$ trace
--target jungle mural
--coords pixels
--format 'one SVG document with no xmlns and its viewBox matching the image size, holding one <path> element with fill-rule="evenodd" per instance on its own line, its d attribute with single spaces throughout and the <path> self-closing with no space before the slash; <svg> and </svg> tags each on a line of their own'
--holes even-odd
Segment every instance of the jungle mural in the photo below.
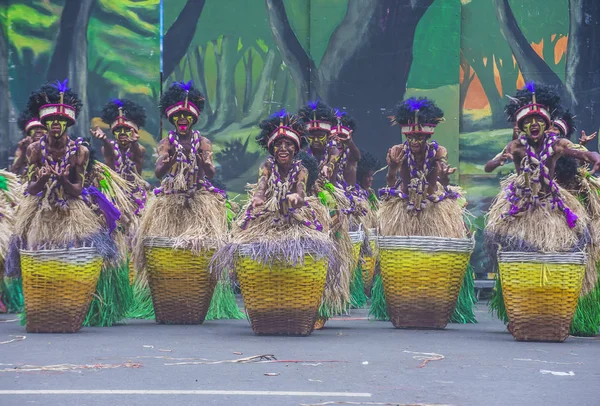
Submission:
<svg viewBox="0 0 600 406">
<path fill-rule="evenodd" d="M 109 127 L 99 119 L 102 106 L 112 98 L 129 98 L 146 107 L 148 120 L 140 138 L 147 152 L 144 176 L 152 183 L 155 146 L 168 129 L 166 121 L 161 125 L 157 105 L 160 92 L 175 80 L 193 81 L 207 99 L 198 129 L 213 142 L 218 178 L 232 194 L 243 194 L 246 182 L 255 181 L 258 165 L 264 158 L 254 140 L 257 122 L 283 107 L 293 112 L 306 101 L 319 99 L 348 112 L 357 119 L 356 143 L 384 160 L 387 148 L 400 140 L 399 128 L 390 126 L 388 117 L 395 104 L 406 96 L 421 95 L 433 98 L 445 112 L 446 122 L 436 130 L 435 138 L 449 150 L 450 164 L 459 168 L 453 180 L 466 188 L 473 224 L 481 227 L 492 197 L 497 191 L 499 178 L 510 170 L 508 165 L 498 173 L 485 175 L 482 164 L 501 150 L 513 132 L 503 113 L 506 96 L 530 79 L 555 85 L 577 119 L 579 129 L 594 132 L 599 126 L 595 111 L 600 95 L 600 55 L 593 51 L 593 40 L 599 35 L 600 3 L 593 0 L 394 0 L 256 0 L 4 0 L 0 6 L 0 166 L 6 166 L 21 136 L 15 122 L 30 92 L 44 82 L 68 77 L 72 88 L 81 95 L 85 106 L 72 135 L 88 137 L 90 126 Z M 486 257 L 480 249 L 472 260 L 477 273 L 488 272 Z M 383 173 L 375 182 L 383 183 Z M 159 22 L 163 14 L 162 34 Z"/>
</svg>

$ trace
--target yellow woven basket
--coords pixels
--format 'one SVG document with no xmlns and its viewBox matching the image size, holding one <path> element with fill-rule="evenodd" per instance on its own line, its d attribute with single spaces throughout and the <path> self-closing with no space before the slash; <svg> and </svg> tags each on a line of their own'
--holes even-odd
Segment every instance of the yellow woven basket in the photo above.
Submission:
<svg viewBox="0 0 600 406">
<path fill-rule="evenodd" d="M 378 240 L 380 264 L 388 313 L 391 321 L 396 328 L 421 328 L 444 329 L 454 309 L 474 243 L 471 239 L 463 239 L 428 237 L 380 236 Z"/>
<path fill-rule="evenodd" d="M 146 260 L 153 303 L 157 323 L 166 324 L 202 324 L 206 316 L 214 289 L 216 280 L 208 271 L 210 261 L 215 249 L 208 250 L 198 255 L 187 249 L 174 249 L 174 239 L 154 237 L 144 240 Z"/>
<path fill-rule="evenodd" d="M 365 294 L 369 296 L 371 291 L 375 269 L 378 255 L 377 250 L 376 242 L 377 234 L 376 229 L 369 229 L 369 242 L 372 254 L 371 256 L 364 255 L 363 261 L 364 260 L 362 272 L 364 290 Z"/>
<path fill-rule="evenodd" d="M 249 252 L 242 248 L 239 252 L 238 262 L 236 271 L 247 311 L 253 331 L 257 334 L 286 335 L 296 335 L 307 336 L 313 331 L 325 285 L 327 270 L 327 263 L 325 259 L 316 260 L 309 255 L 305 255 L 303 264 L 294 267 L 284 262 L 275 262 L 270 266 L 261 264 L 250 257 Z"/>
<path fill-rule="evenodd" d="M 576 253 L 561 253 L 549 254 L 518 252 L 500 252 L 498 258 L 503 297 L 509 320 L 509 329 L 517 341 L 563 341 L 569 336 L 569 330 L 577 305 L 585 271 L 586 255 L 580 252 Z"/>
<path fill-rule="evenodd" d="M 87 313 L 92 299 L 101 270 L 103 261 L 95 248 L 87 247 L 82 248 L 60 249 L 31 251 L 26 249 L 20 251 L 23 288 L 26 316 L 26 331 L 32 333 L 74 333 L 80 329 Z"/>
<path fill-rule="evenodd" d="M 364 232 L 362 231 L 350 231 L 349 233 L 351 241 L 352 241 L 353 251 L 354 267 L 358 266 L 358 262 L 360 257 L 360 253 L 361 247 L 363 243 L 364 237 Z"/>
</svg>

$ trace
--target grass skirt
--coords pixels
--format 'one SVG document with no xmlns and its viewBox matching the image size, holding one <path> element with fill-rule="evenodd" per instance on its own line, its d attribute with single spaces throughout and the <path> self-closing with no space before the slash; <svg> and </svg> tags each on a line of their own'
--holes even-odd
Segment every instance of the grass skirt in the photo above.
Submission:
<svg viewBox="0 0 600 406">
<path fill-rule="evenodd" d="M 467 238 L 467 230 L 464 221 L 464 212 L 463 205 L 456 199 L 447 198 L 437 203 L 428 202 L 425 208 L 419 212 L 407 209 L 408 200 L 397 197 L 391 197 L 381 203 L 378 213 L 378 219 L 379 235 L 386 236 L 428 236 L 452 238 Z M 440 184 L 438 190 L 443 191 Z"/>
</svg>

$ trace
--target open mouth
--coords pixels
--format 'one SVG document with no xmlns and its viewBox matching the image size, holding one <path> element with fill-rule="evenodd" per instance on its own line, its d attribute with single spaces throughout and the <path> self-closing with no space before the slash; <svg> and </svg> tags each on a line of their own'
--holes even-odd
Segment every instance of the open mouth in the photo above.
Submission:
<svg viewBox="0 0 600 406">
<path fill-rule="evenodd" d="M 281 152 L 277 154 L 280 159 L 286 159 L 290 156 L 289 153 L 285 152 Z"/>
</svg>

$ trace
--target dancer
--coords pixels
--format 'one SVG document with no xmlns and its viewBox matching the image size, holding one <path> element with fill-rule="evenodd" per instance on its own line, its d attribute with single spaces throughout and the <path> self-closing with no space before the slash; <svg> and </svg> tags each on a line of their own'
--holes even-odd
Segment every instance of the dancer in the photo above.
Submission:
<svg viewBox="0 0 600 406">
<path fill-rule="evenodd" d="M 4 261 L 8 251 L 10 238 L 13 232 L 15 219 L 14 212 L 21 198 L 22 192 L 17 176 L 13 173 L 4 170 L 0 170 L 0 313 L 13 312 L 17 312 L 21 310 L 23 303 L 21 283 L 11 278 L 4 279 Z"/>
<path fill-rule="evenodd" d="M 26 153 L 28 146 L 37 141 L 44 135 L 47 133 L 47 129 L 29 109 L 25 109 L 18 118 L 17 123 L 24 136 L 19 142 L 15 152 L 13 164 L 10 169 L 13 173 L 22 176 L 26 175 L 27 165 L 27 160 Z"/>
<path fill-rule="evenodd" d="M 349 233 L 349 221 L 348 214 L 351 209 L 351 205 L 345 191 L 337 185 L 337 174 L 343 174 L 338 165 L 342 154 L 337 141 L 331 134 L 333 123 L 337 125 L 338 121 L 335 111 L 325 104 L 319 101 L 310 103 L 299 111 L 299 117 L 305 122 L 309 146 L 307 152 L 316 158 L 319 163 L 319 179 L 314 183 L 313 192 L 330 209 L 330 236 L 336 245 L 336 260 L 330 264 L 326 287 L 315 328 L 319 329 L 323 327 L 328 318 L 346 312 L 350 303 L 350 288 L 354 267 L 352 244 Z M 333 277 L 338 271 L 334 267 L 339 265 L 339 279 Z"/>
</svg>

